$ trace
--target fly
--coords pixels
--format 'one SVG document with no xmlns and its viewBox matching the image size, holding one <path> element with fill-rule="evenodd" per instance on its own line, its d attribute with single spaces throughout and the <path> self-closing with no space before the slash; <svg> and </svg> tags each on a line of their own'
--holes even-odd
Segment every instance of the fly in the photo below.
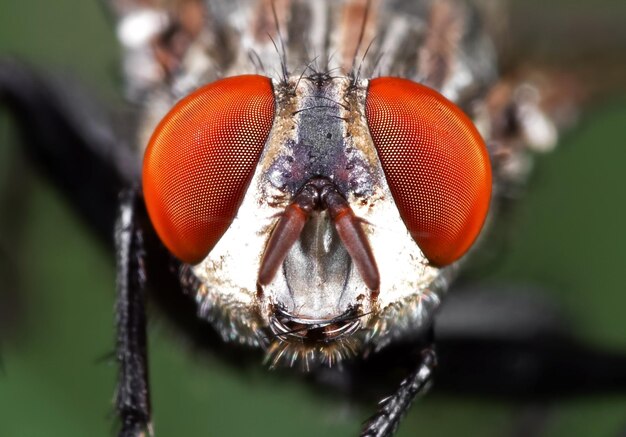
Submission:
<svg viewBox="0 0 626 437">
<path fill-rule="evenodd" d="M 192 1 L 159 3 L 112 0 L 122 45 L 128 97 L 143 109 L 137 142 L 143 159 L 142 186 L 123 191 L 116 228 L 118 275 L 118 360 L 121 370 L 116 403 L 125 437 L 152 433 L 146 345 L 145 290 L 151 286 L 193 298 L 197 314 L 225 341 L 258 350 L 271 367 L 294 367 L 308 372 L 343 371 L 357 360 L 379 356 L 399 345 L 410 346 L 406 356 L 410 369 L 399 386 L 364 427 L 363 435 L 392 435 L 414 398 L 429 388 L 438 357 L 432 339 L 432 319 L 450 283 L 494 216 L 492 211 L 527 174 L 529 149 L 553 145 L 556 129 L 525 86 L 501 86 L 493 42 L 481 20 L 493 10 L 450 0 L 381 2 L 356 0 L 307 2 L 294 0 Z M 126 183 L 138 180 L 115 167 Z"/>
<path fill-rule="evenodd" d="M 482 137 L 495 136 L 480 105 L 497 79 L 495 51 L 472 6 L 452 1 L 382 3 L 378 1 L 310 2 L 285 0 L 226 3 L 185 2 L 176 16 L 145 7 L 126 10 L 120 6 L 120 36 L 127 49 L 125 60 L 129 95 L 147 104 L 139 144 L 147 144 L 143 168 L 143 196 L 152 225 L 168 251 L 182 262 L 180 271 L 197 302 L 199 316 L 209 321 L 224 340 L 262 349 L 270 366 L 297 366 L 308 372 L 381 351 L 400 339 L 428 337 L 433 315 L 462 260 L 480 234 L 492 200 L 491 192 L 517 177 L 505 170 L 525 152 L 515 149 L 501 162 L 492 162 L 489 156 L 502 155 L 508 144 L 502 140 L 489 150 Z M 391 435 L 414 397 L 429 387 L 436 359 L 435 346 L 427 342 L 416 369 L 364 428 L 363 435 Z M 143 427 L 133 419 L 132 393 L 121 393 L 117 399 L 124 425 Z M 118 224 L 118 247 L 132 250 L 133 220 Z M 483 119 L 482 136 L 466 113 L 472 106 L 475 120 Z M 131 198 L 121 212 L 135 210 Z M 542 122 L 546 119 L 536 107 L 532 110 Z M 135 35 L 146 36 L 139 44 Z"/>
</svg>

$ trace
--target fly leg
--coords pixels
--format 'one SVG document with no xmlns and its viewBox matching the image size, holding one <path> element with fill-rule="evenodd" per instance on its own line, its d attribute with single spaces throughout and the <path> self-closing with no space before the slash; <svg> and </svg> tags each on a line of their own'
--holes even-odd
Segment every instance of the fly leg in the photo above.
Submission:
<svg viewBox="0 0 626 437">
<path fill-rule="evenodd" d="M 0 105 L 7 108 L 19 128 L 25 154 L 51 182 L 57 186 L 73 206 L 109 247 L 113 246 L 111 237 L 116 215 L 118 194 L 123 187 L 137 184 L 140 172 L 140 162 L 126 142 L 118 136 L 106 110 L 87 92 L 65 76 L 37 72 L 20 62 L 9 59 L 0 59 Z M 147 378 L 144 294 L 145 270 L 144 231 L 147 227 L 140 221 L 145 214 L 138 193 L 129 191 L 123 194 L 115 231 L 115 244 L 118 268 L 117 339 L 117 357 L 120 364 L 120 381 L 117 394 L 117 406 L 122 422 L 121 436 L 140 436 L 149 428 L 150 409 Z"/>
<path fill-rule="evenodd" d="M 433 328 L 431 327 L 429 333 L 429 345 L 422 350 L 421 355 L 421 359 L 416 368 L 404 379 L 403 379 L 395 393 L 381 401 L 378 410 L 373 416 L 368 419 L 360 435 L 362 437 L 385 437 L 392 436 L 396 431 L 400 422 L 409 409 L 416 397 L 423 395 L 427 392 L 432 384 L 434 372 L 437 365 L 437 355 L 433 340 Z"/>
<path fill-rule="evenodd" d="M 146 274 L 144 237 L 138 212 L 142 200 L 136 190 L 127 190 L 121 193 L 121 201 L 115 231 L 115 239 L 117 262 L 117 359 L 119 367 L 116 407 L 121 423 L 120 437 L 137 437 L 152 433 L 150 416 L 151 412 L 149 390 L 147 359 L 145 294 Z"/>
</svg>

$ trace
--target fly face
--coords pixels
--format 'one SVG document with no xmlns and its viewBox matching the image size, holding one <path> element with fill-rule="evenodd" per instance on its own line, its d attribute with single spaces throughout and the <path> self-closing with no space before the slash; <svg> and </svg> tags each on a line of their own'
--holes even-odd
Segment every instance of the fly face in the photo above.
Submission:
<svg viewBox="0 0 626 437">
<path fill-rule="evenodd" d="M 331 362 L 358 349 L 369 334 L 388 335 L 387 329 L 379 329 L 384 319 L 380 311 L 394 302 L 411 300 L 413 306 L 422 300 L 421 308 L 406 308 L 407 316 L 420 321 L 434 297 L 429 288 L 439 272 L 429 265 L 403 224 L 383 175 L 364 117 L 365 81 L 354 88 L 348 78 L 321 77 L 308 79 L 292 78 L 287 86 L 275 84 L 276 118 L 265 149 L 237 215 L 228 231 L 204 261 L 193 270 L 204 284 L 201 296 L 204 310 L 216 310 L 215 302 L 219 302 L 217 318 L 223 318 L 224 308 L 228 308 L 228 324 L 238 333 L 228 332 L 228 336 L 243 334 L 246 342 L 264 343 L 269 337 L 275 359 L 284 358 L 291 362 L 299 357 Z M 342 204 L 344 214 L 353 220 L 342 228 L 339 219 L 333 217 L 339 207 L 329 207 L 326 197 L 331 192 Z"/>
<path fill-rule="evenodd" d="M 483 143 L 475 128 L 459 109 L 436 92 L 409 81 L 385 77 L 371 81 L 319 74 L 273 82 L 260 76 L 242 76 L 220 80 L 201 89 L 179 103 L 158 127 L 147 150 L 144 167 L 144 188 L 147 206 L 156 230 L 170 250 L 183 261 L 194 265 L 193 271 L 201 283 L 197 296 L 201 314 L 216 325 L 225 339 L 268 348 L 268 356 L 274 365 L 282 362 L 333 363 L 369 347 L 380 348 L 394 338 L 417 332 L 427 323 L 456 260 L 469 248 L 480 230 L 488 209 L 491 185 L 490 165 Z"/>
</svg>

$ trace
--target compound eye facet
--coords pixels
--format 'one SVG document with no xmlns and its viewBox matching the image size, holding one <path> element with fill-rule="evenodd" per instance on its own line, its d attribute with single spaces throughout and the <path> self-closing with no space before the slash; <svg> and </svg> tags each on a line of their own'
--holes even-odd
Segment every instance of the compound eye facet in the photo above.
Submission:
<svg viewBox="0 0 626 437">
<path fill-rule="evenodd" d="M 274 95 L 270 79 L 256 74 L 223 79 L 200 88 L 176 104 L 157 127 L 146 149 L 143 167 L 143 190 L 148 213 L 158 235 L 169 250 L 182 261 L 191 264 L 199 263 L 215 245 L 230 225 L 236 214 L 260 157 L 274 120 Z"/>
<path fill-rule="evenodd" d="M 437 266 L 445 266 L 460 258 L 471 246 L 481 230 L 489 208 L 492 181 L 489 157 L 483 140 L 471 121 L 458 107 L 432 89 L 405 79 L 386 77 L 371 80 L 366 99 L 366 116 L 372 138 L 389 186 L 402 218 L 412 236 L 431 263 Z"/>
</svg>

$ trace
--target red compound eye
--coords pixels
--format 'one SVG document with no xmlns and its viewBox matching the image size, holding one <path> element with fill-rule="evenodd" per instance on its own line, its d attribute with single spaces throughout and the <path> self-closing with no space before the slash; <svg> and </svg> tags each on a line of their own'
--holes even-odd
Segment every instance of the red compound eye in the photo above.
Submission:
<svg viewBox="0 0 626 437">
<path fill-rule="evenodd" d="M 144 157 L 143 174 L 143 189 L 149 216 L 160 238 L 171 252 L 184 262 L 193 264 L 202 260 L 219 240 L 234 218 L 256 166 L 270 131 L 274 117 L 274 96 L 270 80 L 257 74 L 224 79 L 202 87 L 179 102 L 162 120 L 151 138 Z"/>
<path fill-rule="evenodd" d="M 460 109 L 434 90 L 405 79 L 393 78 L 378 78 L 370 82 L 366 103 L 366 115 L 370 131 L 389 186 L 402 218 L 411 234 L 431 263 L 438 266 L 443 266 L 454 262 L 468 250 L 480 232 L 488 210 L 491 193 L 491 169 L 488 155 L 483 141 L 473 124 Z"/>
</svg>

